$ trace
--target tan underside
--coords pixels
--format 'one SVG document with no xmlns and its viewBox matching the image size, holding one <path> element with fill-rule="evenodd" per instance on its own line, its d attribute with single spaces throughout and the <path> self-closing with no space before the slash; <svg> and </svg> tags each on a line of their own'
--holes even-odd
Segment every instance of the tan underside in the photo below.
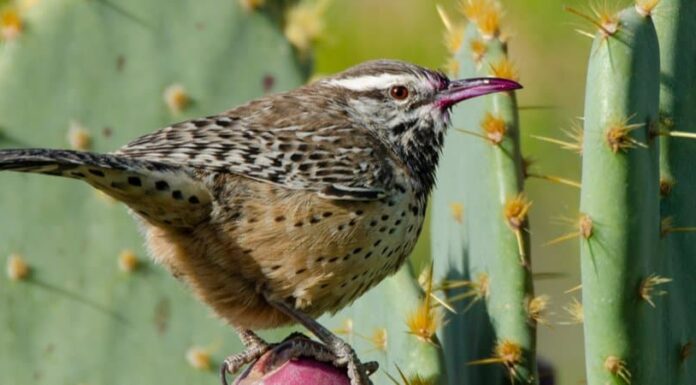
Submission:
<svg viewBox="0 0 696 385">
<path fill-rule="evenodd" d="M 308 192 L 287 190 L 269 184 L 231 176 L 224 183 L 222 204 L 214 204 L 210 218 L 190 231 L 171 230 L 146 224 L 147 243 L 154 257 L 191 286 L 197 295 L 227 321 L 236 326 L 253 329 L 271 328 L 290 323 L 289 319 L 268 305 L 261 293 L 265 293 L 273 299 L 284 300 L 312 316 L 338 311 L 399 268 L 414 246 L 423 220 L 409 191 L 382 201 L 359 202 L 326 200 Z"/>
</svg>

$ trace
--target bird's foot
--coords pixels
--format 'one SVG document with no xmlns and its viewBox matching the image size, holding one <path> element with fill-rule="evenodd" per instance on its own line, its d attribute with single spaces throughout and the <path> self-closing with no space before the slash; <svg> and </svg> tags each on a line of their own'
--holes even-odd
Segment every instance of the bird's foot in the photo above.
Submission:
<svg viewBox="0 0 696 385">
<path fill-rule="evenodd" d="M 352 385 L 371 385 L 372 383 L 368 377 L 378 370 L 378 362 L 361 363 L 354 350 L 351 346 L 342 339 L 327 329 L 312 318 L 285 303 L 266 298 L 271 305 L 301 324 L 316 336 L 324 345 L 326 351 L 333 356 L 332 363 L 338 367 L 345 368 Z"/>
<path fill-rule="evenodd" d="M 250 330 L 240 329 L 238 332 L 240 338 L 245 347 L 245 351 L 228 356 L 223 362 L 220 373 L 221 377 L 221 381 L 223 385 L 228 385 L 227 379 L 226 377 L 227 373 L 234 374 L 238 372 L 243 367 L 248 364 L 255 362 L 275 345 L 266 342 L 253 332 Z"/>
<path fill-rule="evenodd" d="M 239 376 L 233 385 L 255 385 L 263 383 L 291 385 L 303 384 L 311 379 L 314 383 L 348 385 L 371 385 L 368 375 L 377 370 L 377 362 L 361 364 L 352 348 L 347 344 L 330 347 L 317 341 L 312 340 L 300 333 L 294 333 L 279 344 L 275 344 L 257 361 Z"/>
</svg>

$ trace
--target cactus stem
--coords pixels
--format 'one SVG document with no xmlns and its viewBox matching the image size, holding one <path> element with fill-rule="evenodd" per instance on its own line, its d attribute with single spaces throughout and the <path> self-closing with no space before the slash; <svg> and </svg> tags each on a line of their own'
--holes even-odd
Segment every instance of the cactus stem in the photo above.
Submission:
<svg viewBox="0 0 696 385">
<path fill-rule="evenodd" d="M 667 291 L 661 290 L 656 291 L 655 288 L 657 285 L 661 285 L 672 281 L 672 279 L 663 277 L 655 274 L 651 274 L 642 281 L 639 287 L 639 294 L 641 298 L 654 308 L 656 307 L 653 301 L 653 296 L 662 296 L 667 294 Z"/>
<path fill-rule="evenodd" d="M 582 324 L 584 321 L 584 313 L 583 306 L 581 302 L 579 302 L 577 298 L 573 298 L 571 302 L 563 307 L 563 310 L 570 316 L 570 321 L 562 324 Z"/>
<path fill-rule="evenodd" d="M 140 265 L 140 261 L 132 250 L 127 249 L 122 251 L 119 255 L 118 264 L 120 270 L 124 272 L 129 273 L 133 272 L 138 269 Z"/>
<path fill-rule="evenodd" d="M 530 320 L 537 324 L 549 325 L 548 319 L 545 318 L 548 307 L 551 298 L 547 295 L 540 295 L 531 299 L 528 304 L 527 308 Z"/>
<path fill-rule="evenodd" d="M 694 345 L 692 341 L 687 341 L 689 342 L 684 343 L 680 348 L 679 354 L 680 362 L 683 363 L 693 354 L 693 351 Z"/>
<path fill-rule="evenodd" d="M 619 378 L 627 384 L 631 384 L 631 374 L 627 367 L 626 362 L 615 356 L 608 356 L 604 362 L 604 368 L 608 371 L 613 375 Z"/>
<path fill-rule="evenodd" d="M 91 137 L 89 133 L 79 121 L 72 120 L 69 125 L 68 133 L 66 137 L 70 148 L 77 150 L 85 151 L 90 149 L 92 141 Z"/>
<path fill-rule="evenodd" d="M 18 254 L 11 254 L 7 260 L 6 268 L 6 272 L 9 279 L 13 281 L 17 281 L 27 279 L 31 272 L 31 269 L 24 259 Z"/>
<path fill-rule="evenodd" d="M 578 188 L 582 188 L 580 182 L 575 181 L 568 179 L 556 176 L 550 175 L 545 175 L 533 173 L 525 173 L 525 176 L 531 178 L 535 178 L 544 180 L 573 187 Z"/>
</svg>

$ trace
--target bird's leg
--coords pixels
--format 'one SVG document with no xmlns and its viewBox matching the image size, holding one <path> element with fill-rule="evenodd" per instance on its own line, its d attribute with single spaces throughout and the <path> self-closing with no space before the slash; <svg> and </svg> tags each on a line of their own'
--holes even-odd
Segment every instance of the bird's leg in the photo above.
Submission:
<svg viewBox="0 0 696 385">
<path fill-rule="evenodd" d="M 239 371 L 244 366 L 255 361 L 274 346 L 266 342 L 257 335 L 252 330 L 235 327 L 240 339 L 245 347 L 244 351 L 227 357 L 223 362 L 221 369 L 221 377 L 223 385 L 227 385 L 226 374 L 228 373 L 233 374 Z"/>
<path fill-rule="evenodd" d="M 345 367 L 351 381 L 351 385 L 371 385 L 368 375 L 374 373 L 378 368 L 377 362 L 361 363 L 352 347 L 340 338 L 313 319 L 302 312 L 287 305 L 286 303 L 266 298 L 269 304 L 301 324 L 316 336 L 334 356 L 333 364 L 340 367 Z"/>
</svg>

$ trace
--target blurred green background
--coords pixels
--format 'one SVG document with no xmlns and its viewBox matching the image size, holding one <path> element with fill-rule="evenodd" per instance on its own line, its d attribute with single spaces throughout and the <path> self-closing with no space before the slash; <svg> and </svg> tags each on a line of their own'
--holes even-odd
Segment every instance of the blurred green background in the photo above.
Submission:
<svg viewBox="0 0 696 385">
<path fill-rule="evenodd" d="M 559 176 L 576 180 L 580 178 L 580 156 L 531 137 L 535 135 L 563 138 L 563 131 L 570 128 L 582 114 L 586 65 L 592 41 L 576 33 L 576 29 L 592 30 L 582 20 L 564 10 L 565 5 L 588 10 L 589 1 L 526 0 L 522 1 L 502 0 L 504 7 L 503 32 L 509 36 L 509 46 L 512 59 L 517 66 L 525 89 L 518 93 L 520 106 L 525 108 L 521 113 L 522 140 L 524 155 L 534 160 L 533 169 L 536 173 Z M 365 60 L 380 58 L 397 58 L 436 68 L 443 68 L 448 55 L 443 42 L 444 27 L 437 14 L 436 4 L 442 5 L 454 20 L 462 20 L 458 1 L 400 0 L 334 0 L 327 11 L 324 37 L 316 48 L 316 71 L 321 74 L 333 73 Z M 577 217 L 579 191 L 574 188 L 530 178 L 527 190 L 533 205 L 530 214 L 534 272 L 556 274 L 543 274 L 535 281 L 537 294 L 550 295 L 549 326 L 539 326 L 540 355 L 552 362 L 562 385 L 584 383 L 582 325 L 573 323 L 565 309 L 580 292 L 564 293 L 580 283 L 577 240 L 573 240 L 550 246 L 544 245 L 550 240 L 572 231 L 572 219 Z M 415 257 L 428 256 L 427 234 L 425 230 Z M 448 135 L 462 135 L 451 131 Z"/>
</svg>

